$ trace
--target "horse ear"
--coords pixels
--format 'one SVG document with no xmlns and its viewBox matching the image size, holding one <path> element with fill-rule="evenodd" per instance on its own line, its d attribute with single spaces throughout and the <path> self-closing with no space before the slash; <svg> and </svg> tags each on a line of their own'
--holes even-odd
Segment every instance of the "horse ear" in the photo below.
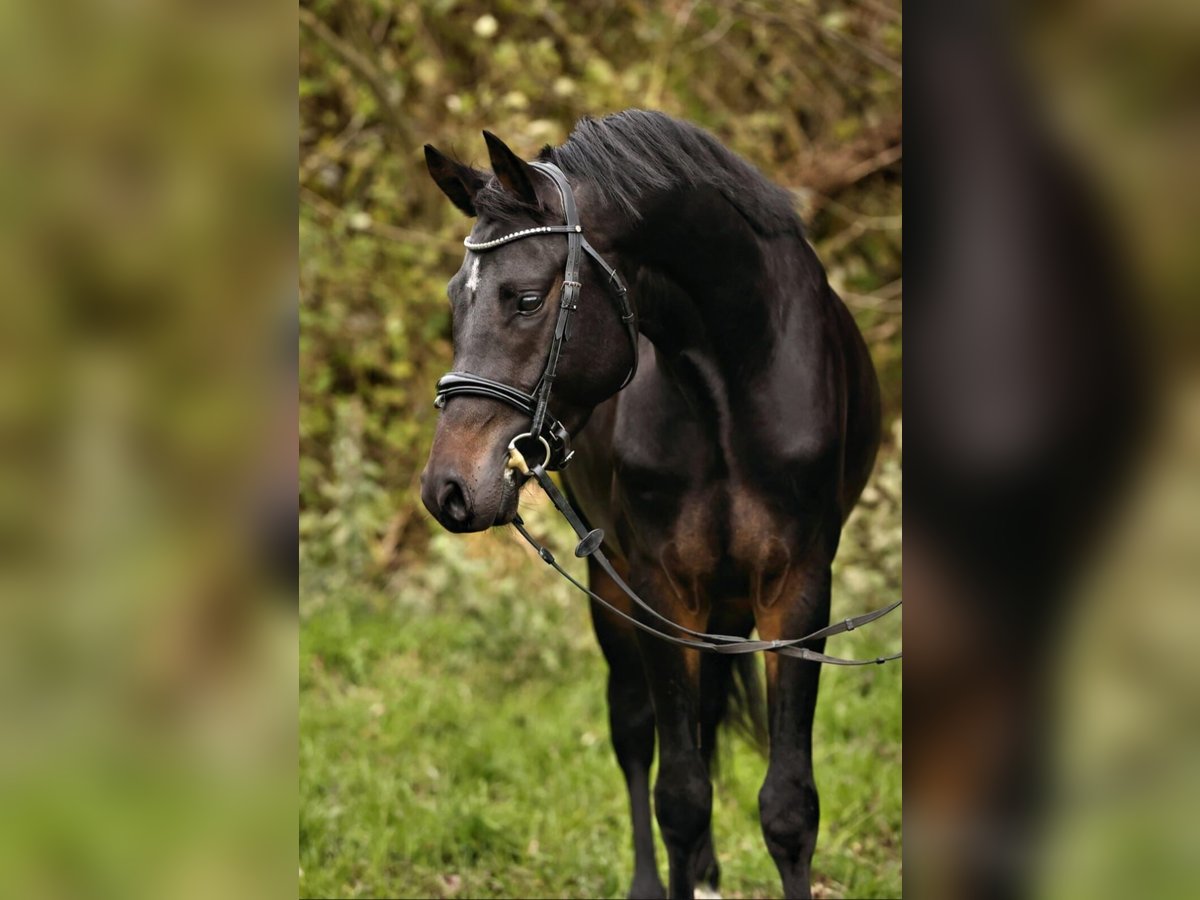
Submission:
<svg viewBox="0 0 1200 900">
<path fill-rule="evenodd" d="M 431 145 L 425 144 L 424 149 L 427 167 L 433 179 L 455 206 L 468 216 L 475 217 L 477 213 L 473 199 L 486 182 L 487 174 L 449 158 Z"/>
<path fill-rule="evenodd" d="M 527 203 L 536 206 L 540 203 L 533 185 L 533 168 L 509 149 L 499 138 L 487 131 L 483 131 L 494 173 L 505 189 L 514 194 Z"/>
</svg>

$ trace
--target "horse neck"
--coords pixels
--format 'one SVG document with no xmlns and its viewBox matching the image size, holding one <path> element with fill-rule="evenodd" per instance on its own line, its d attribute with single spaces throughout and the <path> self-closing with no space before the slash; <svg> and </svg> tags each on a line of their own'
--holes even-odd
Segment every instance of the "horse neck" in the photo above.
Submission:
<svg viewBox="0 0 1200 900">
<path fill-rule="evenodd" d="M 823 270 L 799 233 L 762 236 L 715 190 L 689 190 L 648 204 L 641 220 L 629 227 L 622 240 L 623 258 L 631 258 L 639 274 L 635 297 L 642 331 L 667 358 L 683 355 L 710 363 L 732 387 L 752 377 L 756 369 L 770 365 L 779 342 L 793 340 L 796 328 L 805 318 L 806 305 L 815 304 L 826 286 Z"/>
</svg>

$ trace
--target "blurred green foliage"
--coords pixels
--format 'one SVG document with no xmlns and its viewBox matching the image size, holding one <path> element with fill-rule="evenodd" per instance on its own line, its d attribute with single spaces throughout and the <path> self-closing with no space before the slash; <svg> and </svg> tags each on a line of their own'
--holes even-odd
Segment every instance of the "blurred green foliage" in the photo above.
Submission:
<svg viewBox="0 0 1200 900">
<path fill-rule="evenodd" d="M 404 566 L 407 552 L 426 546 L 430 532 L 415 489 L 433 426 L 432 386 L 451 358 L 444 284 L 459 264 L 466 222 L 427 178 L 420 149 L 426 141 L 477 162 L 485 158 L 480 129 L 493 130 L 528 158 L 544 144 L 563 142 L 577 119 L 632 107 L 655 108 L 700 124 L 796 194 L 797 205 L 834 284 L 860 320 L 881 371 L 889 417 L 899 415 L 901 315 L 901 36 L 899 0 L 648 2 L 612 0 L 578 4 L 541 1 L 485 3 L 476 0 L 316 0 L 300 4 L 300 47 L 301 535 L 306 569 L 327 573 L 331 567 L 383 580 Z"/>
</svg>

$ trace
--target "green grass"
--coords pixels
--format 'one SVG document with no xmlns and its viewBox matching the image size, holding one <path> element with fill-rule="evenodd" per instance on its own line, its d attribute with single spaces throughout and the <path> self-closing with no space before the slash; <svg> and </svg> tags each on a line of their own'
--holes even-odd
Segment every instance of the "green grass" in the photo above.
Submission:
<svg viewBox="0 0 1200 900">
<path fill-rule="evenodd" d="M 623 897 L 631 875 L 630 830 L 624 784 L 607 739 L 604 662 L 594 641 L 584 599 L 505 535 L 462 537 L 439 534 L 432 539 L 429 566 L 406 573 L 386 590 L 340 580 L 336 573 L 306 571 L 303 588 L 300 688 L 300 896 L 312 897 Z M 899 665 L 853 669 L 828 668 L 823 677 L 814 736 L 815 772 L 822 805 L 821 830 L 812 868 L 817 896 L 899 897 L 901 889 L 901 678 Z M 766 762 L 751 749 L 727 735 L 714 801 L 714 827 L 725 897 L 780 897 L 778 875 L 761 839 L 756 798 Z M 875 490 L 869 507 L 851 520 L 835 572 L 834 616 L 863 612 L 895 596 L 899 578 L 899 509 L 893 490 Z M 871 655 L 899 648 L 900 620 L 890 617 L 830 643 L 831 653 Z M 536 534 L 561 534 L 540 506 L 530 514 Z M 878 480 L 899 480 L 895 463 Z"/>
</svg>

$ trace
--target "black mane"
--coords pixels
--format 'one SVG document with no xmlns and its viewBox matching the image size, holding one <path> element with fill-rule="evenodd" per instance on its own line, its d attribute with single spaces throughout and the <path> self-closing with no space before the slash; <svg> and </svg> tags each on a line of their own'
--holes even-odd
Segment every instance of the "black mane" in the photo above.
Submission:
<svg viewBox="0 0 1200 900">
<path fill-rule="evenodd" d="M 633 109 L 598 119 L 589 117 L 580 120 L 561 148 L 544 147 L 538 158 L 556 164 L 566 172 L 590 179 L 610 203 L 633 222 L 640 218 L 639 201 L 648 194 L 687 188 L 710 187 L 717 189 L 755 230 L 761 234 L 802 233 L 790 193 L 769 181 L 761 172 L 700 128 L 658 112 Z M 542 215 L 507 192 L 493 179 L 475 198 L 476 210 L 506 223 L 531 216 L 541 221 Z"/>
</svg>

